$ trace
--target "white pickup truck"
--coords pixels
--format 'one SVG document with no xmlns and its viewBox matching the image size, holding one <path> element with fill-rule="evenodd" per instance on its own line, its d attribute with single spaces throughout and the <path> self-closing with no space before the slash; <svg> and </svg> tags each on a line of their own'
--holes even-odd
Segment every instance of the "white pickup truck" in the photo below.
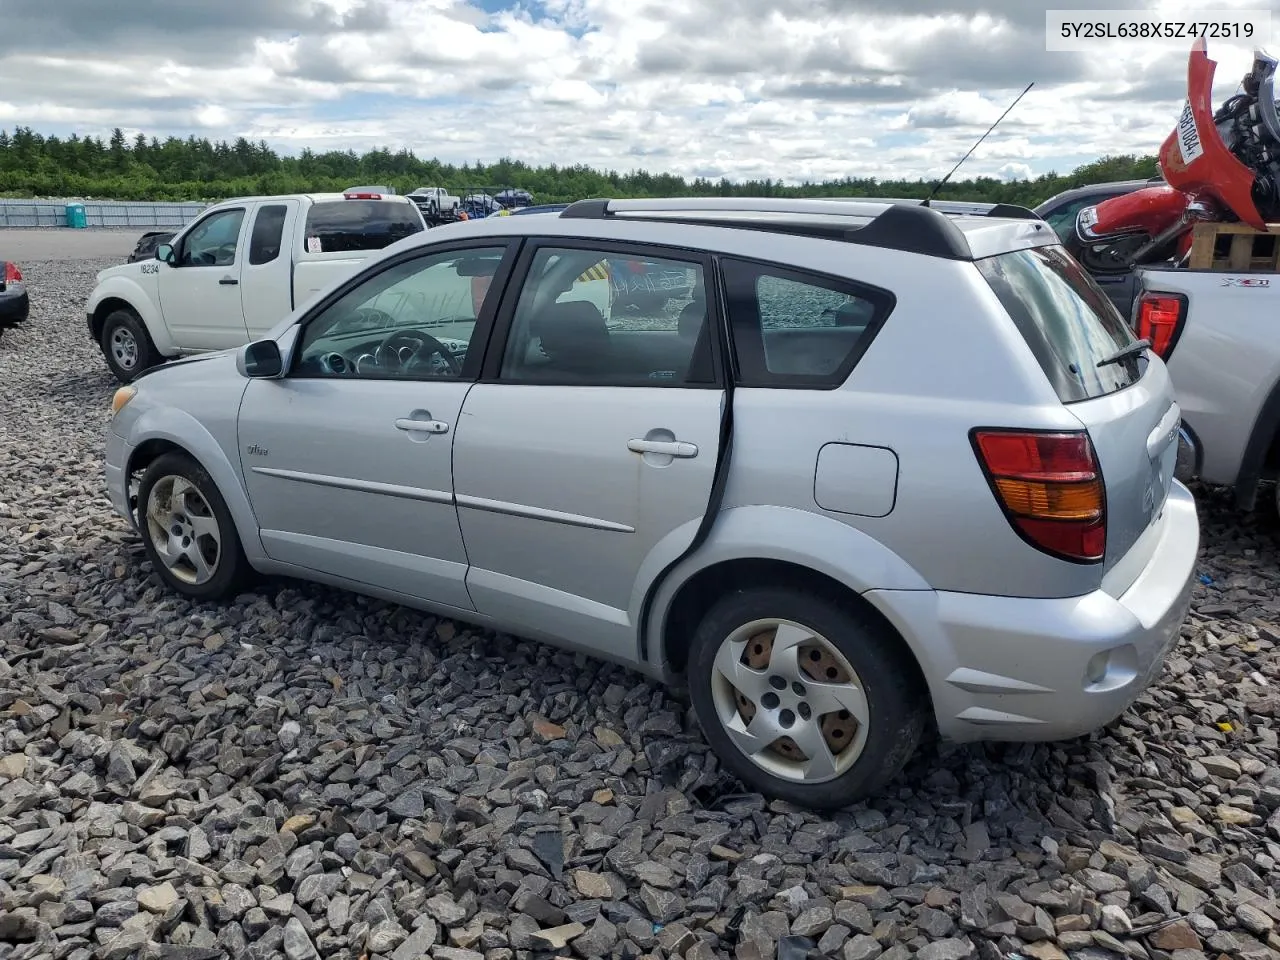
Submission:
<svg viewBox="0 0 1280 960">
<path fill-rule="evenodd" d="M 1254 509 L 1262 482 L 1280 478 L 1280 337 L 1276 337 L 1276 320 L 1280 305 L 1280 272 L 1253 264 L 1238 270 L 1217 264 L 1203 270 L 1177 266 L 1146 266 L 1136 269 L 1137 290 L 1130 321 L 1138 336 L 1148 339 L 1166 364 L 1183 417 L 1177 474 L 1183 480 L 1195 478 L 1207 483 L 1232 487 L 1237 507 L 1245 512 Z M 1276 487 L 1277 505 L 1280 509 L 1280 487 Z"/>
<path fill-rule="evenodd" d="M 444 187 L 419 187 L 406 195 L 417 204 L 425 217 L 429 220 L 454 218 L 458 212 L 461 201 L 459 197 L 450 194 Z"/>
<path fill-rule="evenodd" d="M 289 313 L 353 272 L 363 260 L 394 242 L 428 228 L 418 207 L 406 197 L 361 192 L 238 198 L 213 205 L 156 251 L 155 257 L 102 270 L 86 305 L 88 328 L 116 379 L 128 383 L 150 366 L 178 356 L 237 347 L 262 336 Z"/>
</svg>

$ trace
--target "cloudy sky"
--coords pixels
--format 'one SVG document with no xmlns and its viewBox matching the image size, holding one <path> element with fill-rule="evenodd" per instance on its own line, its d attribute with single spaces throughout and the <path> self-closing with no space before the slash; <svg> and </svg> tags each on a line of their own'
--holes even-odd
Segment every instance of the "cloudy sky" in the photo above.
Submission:
<svg viewBox="0 0 1280 960">
<path fill-rule="evenodd" d="M 1045 9 L 1105 7 L 1095 0 L 440 0 L 5 0 L 0 25 L 0 126 L 28 125 L 46 134 L 127 132 L 263 139 L 282 152 L 388 146 L 456 162 L 514 157 L 530 162 L 660 171 L 720 178 L 936 177 L 947 170 L 1029 81 L 1037 84 L 962 170 L 962 175 L 1023 176 L 1070 168 L 1108 153 L 1154 152 L 1175 121 L 1184 93 L 1186 52 L 1130 42 L 1096 54 L 1045 51 Z M 1251 47 L 1211 41 L 1208 53 L 1219 62 L 1216 100 L 1228 96 L 1249 64 Z M 1275 0 L 1127 1 L 1174 15 L 1195 9 L 1268 8 Z"/>
</svg>

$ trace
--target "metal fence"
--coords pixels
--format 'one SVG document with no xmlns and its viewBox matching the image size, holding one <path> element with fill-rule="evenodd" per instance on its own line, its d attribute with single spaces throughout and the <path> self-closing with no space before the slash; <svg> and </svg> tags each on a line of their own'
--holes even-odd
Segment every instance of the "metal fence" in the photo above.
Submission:
<svg viewBox="0 0 1280 960">
<path fill-rule="evenodd" d="M 20 199 L 0 198 L 0 228 L 33 227 L 62 227 L 68 225 L 66 209 L 69 203 L 78 203 L 84 207 L 86 226 L 113 228 L 182 227 L 206 207 L 203 203 L 126 201 L 86 201 L 70 199 Z"/>
</svg>

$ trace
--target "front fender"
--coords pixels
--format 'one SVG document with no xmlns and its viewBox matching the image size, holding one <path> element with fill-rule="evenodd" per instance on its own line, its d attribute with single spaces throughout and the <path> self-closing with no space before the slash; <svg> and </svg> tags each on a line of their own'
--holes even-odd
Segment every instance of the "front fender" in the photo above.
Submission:
<svg viewBox="0 0 1280 960">
<path fill-rule="evenodd" d="M 93 316 L 106 300 L 120 300 L 132 308 L 142 321 L 158 351 L 165 356 L 176 354 L 179 350 L 170 335 L 158 302 L 134 277 L 127 275 L 114 275 L 106 278 L 95 287 L 85 305 L 86 314 Z"/>
<path fill-rule="evenodd" d="M 138 449 L 149 441 L 168 441 L 188 453 L 209 473 L 226 503 L 238 531 L 246 557 L 252 565 L 267 559 L 259 535 L 259 528 L 239 472 L 229 457 L 226 449 L 202 423 L 181 408 L 165 405 L 148 408 L 127 427 L 128 461 L 129 474 L 134 469 L 133 460 Z M 233 451 L 235 435 L 233 419 L 231 423 Z"/>
<path fill-rule="evenodd" d="M 690 521 L 659 542 L 642 564 L 630 605 L 631 622 L 644 624 L 643 648 L 650 664 L 663 670 L 663 640 L 671 605 L 680 588 L 695 575 L 711 566 L 733 560 L 774 560 L 794 564 L 826 575 L 861 595 L 873 590 L 932 590 L 917 571 L 881 543 L 855 527 L 811 511 L 777 506 L 750 505 L 726 509 L 718 515 L 707 539 L 694 553 L 679 562 L 660 582 L 647 606 L 647 619 L 641 616 L 656 577 L 688 545 L 699 520 Z"/>
</svg>

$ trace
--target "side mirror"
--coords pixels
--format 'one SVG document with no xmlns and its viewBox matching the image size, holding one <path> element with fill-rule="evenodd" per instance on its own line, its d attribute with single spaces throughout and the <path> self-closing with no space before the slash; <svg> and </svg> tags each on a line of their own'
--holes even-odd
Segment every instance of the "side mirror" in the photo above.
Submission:
<svg viewBox="0 0 1280 960">
<path fill-rule="evenodd" d="M 156 247 L 155 259 L 173 265 L 176 259 L 175 252 L 171 244 L 163 243 Z"/>
<path fill-rule="evenodd" d="M 237 358 L 237 368 L 244 377 L 256 379 L 269 379 L 281 377 L 283 370 L 283 358 L 277 342 L 271 338 L 250 343 L 240 349 Z"/>
</svg>

